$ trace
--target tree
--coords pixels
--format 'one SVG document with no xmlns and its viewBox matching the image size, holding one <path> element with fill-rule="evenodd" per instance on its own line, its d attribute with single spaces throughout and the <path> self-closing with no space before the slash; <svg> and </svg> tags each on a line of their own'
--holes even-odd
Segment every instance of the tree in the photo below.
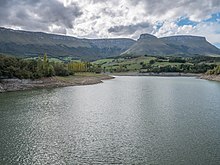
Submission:
<svg viewBox="0 0 220 165">
<path fill-rule="evenodd" d="M 155 63 L 155 60 L 151 60 L 150 59 L 149 64 L 151 64 L 151 65 Z"/>
</svg>

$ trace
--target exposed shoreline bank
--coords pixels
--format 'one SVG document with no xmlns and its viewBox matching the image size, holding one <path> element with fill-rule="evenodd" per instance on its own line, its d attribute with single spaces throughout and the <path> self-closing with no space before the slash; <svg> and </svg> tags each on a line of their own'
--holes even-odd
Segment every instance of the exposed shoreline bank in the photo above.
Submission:
<svg viewBox="0 0 220 165">
<path fill-rule="evenodd" d="M 114 77 L 106 75 L 92 74 L 88 74 L 90 75 L 80 75 L 64 77 L 59 77 L 57 76 L 53 77 L 43 78 L 35 80 L 25 79 L 4 79 L 0 80 L 0 93 L 6 92 L 17 91 L 28 90 L 32 89 L 45 88 L 64 87 L 68 86 L 72 86 L 91 85 L 101 83 L 102 83 L 102 80 L 106 80 L 113 79 Z"/>
<path fill-rule="evenodd" d="M 178 76 L 185 77 L 199 77 L 203 75 L 201 74 L 187 73 L 171 72 L 155 73 L 147 73 L 131 72 L 123 72 L 119 73 L 115 73 L 111 75 L 118 76 L 153 76 L 168 77 L 180 77 Z"/>
<path fill-rule="evenodd" d="M 121 73 L 115 73 L 111 75 L 105 74 L 89 74 L 64 77 L 59 77 L 57 76 L 53 77 L 43 78 L 35 80 L 25 79 L 4 79 L 0 80 L 0 93 L 7 92 L 16 91 L 20 91 L 33 89 L 46 88 L 50 88 L 61 87 L 72 86 L 91 85 L 100 83 L 104 82 L 101 80 L 105 80 L 114 79 L 113 75 L 114 76 L 148 76 L 169 77 L 196 77 L 202 79 L 220 82 L 220 75 L 206 75 L 202 74 L 182 73 L 148 73 L 128 72 L 125 72 Z"/>
<path fill-rule="evenodd" d="M 117 76 L 148 76 L 169 77 L 196 77 L 201 79 L 213 81 L 217 81 L 220 82 L 220 75 L 207 75 L 203 74 L 199 73 L 201 74 L 189 73 L 182 73 L 172 72 L 156 73 L 147 73 L 131 72 L 124 72 L 120 73 L 115 73 L 112 75 Z"/>
<path fill-rule="evenodd" d="M 220 82 L 220 75 L 203 75 L 199 78 L 212 81 L 216 81 Z"/>
</svg>

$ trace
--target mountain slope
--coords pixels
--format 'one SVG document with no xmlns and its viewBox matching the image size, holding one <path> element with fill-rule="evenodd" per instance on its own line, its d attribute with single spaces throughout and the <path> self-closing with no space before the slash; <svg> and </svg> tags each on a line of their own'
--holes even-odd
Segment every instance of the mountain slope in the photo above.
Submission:
<svg viewBox="0 0 220 165">
<path fill-rule="evenodd" d="M 33 32 L 14 30 L 4 28 L 0 28 L 0 53 L 5 53 L 14 55 L 27 56 L 37 56 L 40 54 L 46 53 L 51 56 L 57 57 L 58 56 L 70 56 L 75 58 L 86 59 L 94 59 L 105 58 L 111 56 L 116 56 L 128 49 L 132 45 L 136 42 L 131 39 L 122 38 L 120 39 L 81 39 L 73 37 L 50 34 L 39 32 Z"/>
<path fill-rule="evenodd" d="M 159 38 L 149 34 L 142 34 L 138 40 L 136 41 L 132 39 L 124 38 L 100 39 L 82 39 L 74 37 L 51 34 L 39 32 L 32 32 L 16 30 L 8 29 L 0 27 L 0 53 L 29 57 L 41 55 L 46 53 L 50 56 L 57 57 L 72 57 L 76 59 L 93 60 L 110 57 L 117 56 L 121 54 L 140 55 L 176 55 L 188 56 L 201 55 L 220 55 L 220 50 L 208 42 L 204 37 L 190 36 L 175 36 Z"/>
<path fill-rule="evenodd" d="M 161 38 L 162 41 L 171 47 L 175 48 L 181 51 L 182 53 L 187 54 L 192 54 L 209 55 L 213 55 L 220 54 L 220 50 L 216 47 L 207 41 L 205 37 L 196 36 L 186 35 L 182 35 L 178 36 L 174 36 L 166 37 Z"/>
<path fill-rule="evenodd" d="M 129 48 L 129 49 L 122 53 L 123 56 L 123 54 L 136 55 L 180 55 L 185 56 L 204 55 L 220 55 L 220 49 L 209 43 L 205 38 L 205 37 L 192 36 L 186 35 L 174 36 L 159 38 L 149 34 L 142 34 L 136 43 Z"/>
<path fill-rule="evenodd" d="M 148 34 L 142 34 L 136 43 L 133 45 L 126 51 L 122 54 L 142 55 L 147 55 L 145 54 L 152 55 L 153 55 L 176 54 L 180 53 L 179 51 L 174 48 L 171 47 L 165 43 L 160 39 L 152 35 Z"/>
</svg>

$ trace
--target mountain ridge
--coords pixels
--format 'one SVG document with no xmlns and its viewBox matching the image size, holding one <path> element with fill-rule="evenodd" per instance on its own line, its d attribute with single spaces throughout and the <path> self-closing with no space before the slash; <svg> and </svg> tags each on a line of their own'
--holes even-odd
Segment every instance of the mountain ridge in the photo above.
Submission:
<svg viewBox="0 0 220 165">
<path fill-rule="evenodd" d="M 63 57 L 67 56 L 75 59 L 92 60 L 123 55 L 152 55 L 199 55 L 220 55 L 220 50 L 208 42 L 207 42 L 205 37 L 199 36 L 184 35 L 172 36 L 165 37 L 159 38 L 153 35 L 145 33 L 140 35 L 139 39 L 137 41 L 129 38 L 111 38 L 95 39 L 79 38 L 75 37 L 41 32 L 33 32 L 21 30 L 16 30 L 0 27 L 0 53 L 29 57 L 36 56 L 46 53 L 50 56 L 57 57 Z"/>
<path fill-rule="evenodd" d="M 129 49 L 122 53 L 122 55 L 126 54 L 135 55 L 177 55 L 185 56 L 200 55 L 220 55 L 220 49 L 219 49 L 207 41 L 205 37 L 201 36 L 186 35 L 182 35 L 170 36 L 158 38 L 156 36 L 149 34 L 145 33 L 147 34 L 141 34 L 139 38 L 136 43 L 129 48 Z"/>
<path fill-rule="evenodd" d="M 4 53 L 21 56 L 37 56 L 41 54 L 46 53 L 50 56 L 68 56 L 73 57 L 77 59 L 87 59 L 91 60 L 95 59 L 104 58 L 112 56 L 117 56 L 121 53 L 128 49 L 136 41 L 132 39 L 127 38 L 107 39 L 87 39 L 83 38 L 83 39 L 70 36 L 59 35 L 41 32 L 34 32 L 15 30 L 4 28 L 0 28 L 0 53 Z"/>
</svg>

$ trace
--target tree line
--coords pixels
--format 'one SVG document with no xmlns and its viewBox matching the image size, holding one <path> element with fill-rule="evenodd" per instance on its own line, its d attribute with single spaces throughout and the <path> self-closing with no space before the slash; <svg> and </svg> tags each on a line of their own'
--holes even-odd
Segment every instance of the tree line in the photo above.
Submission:
<svg viewBox="0 0 220 165">
<path fill-rule="evenodd" d="M 24 59 L 15 57 L 0 55 L 0 78 L 9 78 L 30 79 L 36 79 L 44 77 L 59 76 L 66 76 L 73 75 L 78 72 L 92 72 L 99 73 L 101 72 L 100 68 L 102 67 L 96 65 L 92 65 L 90 62 L 71 61 L 67 63 L 50 61 L 49 60 L 46 54 L 42 55 L 44 56 L 40 56 L 36 59 Z"/>
<path fill-rule="evenodd" d="M 145 72 L 152 72 L 156 73 L 165 72 L 175 72 L 192 73 L 204 73 L 216 67 L 216 65 L 214 64 L 207 64 L 203 63 L 201 64 L 185 64 L 175 65 L 159 66 L 155 66 L 150 64 L 144 65 L 142 65 L 140 72 L 144 73 Z"/>
<path fill-rule="evenodd" d="M 220 57 L 199 56 L 193 57 L 189 57 L 167 56 L 144 56 L 147 57 L 154 57 L 147 61 L 144 60 L 140 62 L 135 66 L 128 60 L 134 61 L 140 57 L 142 56 L 130 57 L 132 56 L 127 56 L 125 57 L 121 57 L 121 59 L 115 58 L 114 57 L 112 62 L 113 64 L 108 66 L 106 63 L 102 63 L 106 66 L 103 67 L 103 72 L 107 71 L 108 72 L 121 72 L 138 71 L 142 73 L 148 73 L 152 72 L 156 73 L 167 72 L 172 72 L 193 73 L 205 73 L 210 70 L 210 73 L 218 73 L 218 69 L 212 70 L 216 67 L 217 67 L 216 63 L 220 61 Z M 129 65 L 133 65 L 132 67 Z M 129 63 L 126 62 L 128 61 Z"/>
</svg>

